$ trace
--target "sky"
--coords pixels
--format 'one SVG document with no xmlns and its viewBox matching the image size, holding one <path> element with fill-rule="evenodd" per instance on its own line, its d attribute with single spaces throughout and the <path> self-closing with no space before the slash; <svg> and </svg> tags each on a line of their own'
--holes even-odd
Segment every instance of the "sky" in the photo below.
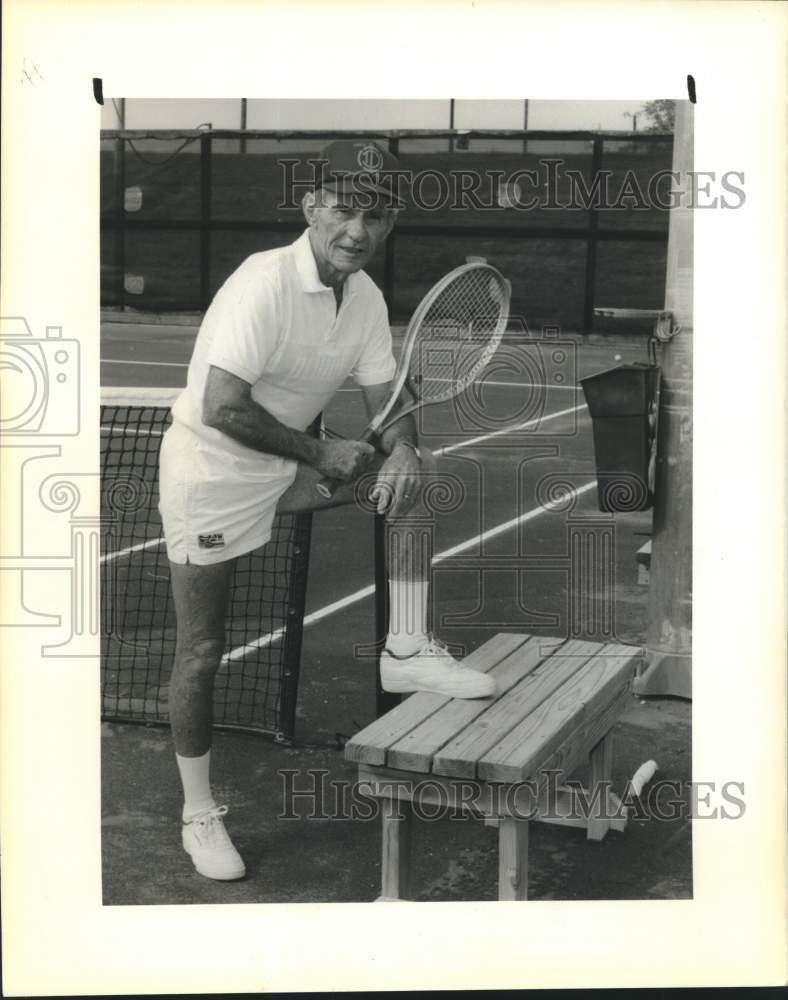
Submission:
<svg viewBox="0 0 788 1000">
<path fill-rule="evenodd" d="M 450 100 L 282 100 L 249 99 L 247 103 L 247 127 L 251 129 L 300 129 L 449 128 Z M 241 128 L 241 101 L 225 99 L 127 99 L 125 105 L 125 127 L 132 129 L 182 128 L 192 129 L 209 122 L 215 128 Z M 528 102 L 528 127 L 532 129 L 597 129 L 631 131 L 633 122 L 631 115 L 639 112 L 645 97 L 628 100 L 602 101 L 557 101 L 533 100 Z M 454 124 L 456 128 L 520 129 L 524 127 L 525 100 L 479 100 L 459 99 L 455 101 Z M 102 110 L 102 128 L 119 128 L 118 103 L 108 100 Z"/>
</svg>

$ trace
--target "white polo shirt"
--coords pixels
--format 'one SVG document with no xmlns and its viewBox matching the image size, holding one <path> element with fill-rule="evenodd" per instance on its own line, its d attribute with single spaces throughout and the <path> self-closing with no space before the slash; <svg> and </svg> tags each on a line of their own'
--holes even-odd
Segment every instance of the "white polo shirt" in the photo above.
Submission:
<svg viewBox="0 0 788 1000">
<path fill-rule="evenodd" d="M 302 431 L 310 425 L 350 374 L 360 386 L 389 382 L 396 368 L 386 305 L 379 289 L 364 271 L 351 274 L 344 284 L 342 302 L 338 313 L 333 290 L 320 281 L 307 229 L 292 245 L 250 256 L 223 284 L 206 313 L 197 338 L 188 373 L 187 386 L 172 408 L 173 424 L 189 431 L 197 438 L 203 463 L 216 459 L 215 474 L 245 479 L 274 474 L 277 466 L 288 467 L 291 462 L 251 449 L 202 422 L 203 393 L 210 365 L 222 368 L 251 384 L 251 397 L 285 425 Z"/>
</svg>

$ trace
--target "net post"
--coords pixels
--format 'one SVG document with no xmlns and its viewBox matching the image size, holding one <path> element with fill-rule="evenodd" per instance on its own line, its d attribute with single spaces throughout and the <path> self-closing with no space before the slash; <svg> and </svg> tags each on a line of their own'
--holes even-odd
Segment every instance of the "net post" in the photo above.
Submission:
<svg viewBox="0 0 788 1000">
<path fill-rule="evenodd" d="M 670 210 L 665 302 L 665 309 L 671 313 L 675 336 L 661 344 L 660 364 L 662 370 L 658 432 L 653 529 L 648 605 L 645 669 L 635 680 L 634 689 L 638 694 L 691 697 L 692 471 L 692 431 L 693 223 L 689 185 L 693 161 L 693 105 L 688 101 L 677 102 L 672 169 L 680 178 L 681 203 Z"/>
<path fill-rule="evenodd" d="M 247 98 L 241 98 L 241 107 L 240 112 L 241 125 L 240 125 L 242 133 L 245 133 L 247 128 Z M 241 154 L 245 154 L 247 150 L 247 142 L 245 134 L 242 134 L 240 139 L 239 150 Z"/>
<path fill-rule="evenodd" d="M 292 558 L 288 591 L 287 612 L 287 624 L 283 652 L 281 697 L 280 702 L 280 729 L 275 738 L 278 743 L 291 744 L 294 736 L 299 676 L 310 549 L 311 543 L 312 513 L 299 513 L 293 515 Z"/>
<path fill-rule="evenodd" d="M 287 604 L 287 621 L 282 656 L 282 678 L 279 714 L 279 730 L 274 738 L 277 743 L 291 745 L 294 737 L 306 598 L 313 517 L 311 512 L 293 514 L 292 561 L 289 578 Z M 312 437 L 319 438 L 323 422 L 323 415 L 319 414 L 307 430 Z"/>
<path fill-rule="evenodd" d="M 592 202 L 589 206 L 585 274 L 583 325 L 584 334 L 592 333 L 593 327 L 598 237 L 598 210 Z M 594 191 L 594 182 L 600 171 L 602 162 L 604 139 L 597 135 L 593 140 L 593 147 L 591 163 L 591 186 Z"/>
</svg>

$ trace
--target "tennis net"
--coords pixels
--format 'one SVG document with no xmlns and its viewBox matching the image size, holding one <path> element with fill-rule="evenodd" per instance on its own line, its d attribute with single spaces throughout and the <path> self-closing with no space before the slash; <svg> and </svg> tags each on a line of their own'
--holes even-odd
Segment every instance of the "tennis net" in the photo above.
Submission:
<svg viewBox="0 0 788 1000">
<path fill-rule="evenodd" d="M 170 423 L 170 407 L 180 389 L 116 388 L 101 390 L 101 501 L 104 526 L 102 556 L 102 717 L 109 720 L 167 723 L 169 678 L 175 651 L 175 614 L 170 594 L 168 564 L 158 510 L 158 458 L 162 437 Z M 266 546 L 237 560 L 226 623 L 226 650 L 214 688 L 214 726 L 267 734 L 287 743 L 293 737 L 311 528 L 311 514 L 280 515 L 275 519 L 272 538 Z"/>
</svg>

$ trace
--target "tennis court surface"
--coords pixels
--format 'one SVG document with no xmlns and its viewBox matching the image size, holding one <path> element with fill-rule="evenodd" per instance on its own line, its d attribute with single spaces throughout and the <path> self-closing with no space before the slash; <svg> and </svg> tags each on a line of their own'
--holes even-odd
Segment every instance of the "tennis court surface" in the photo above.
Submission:
<svg viewBox="0 0 788 1000">
<path fill-rule="evenodd" d="M 174 645 L 174 623 L 168 603 L 166 565 L 155 509 L 155 461 L 170 390 L 183 386 L 196 328 L 187 323 L 107 322 L 102 328 L 102 383 L 115 400 L 101 415 L 106 499 L 116 517 L 104 558 L 104 621 L 111 622 L 104 648 L 104 717 L 138 722 L 104 721 L 104 898 L 105 904 L 371 900 L 378 894 L 379 823 L 326 818 L 282 818 L 287 787 L 308 788 L 354 777 L 342 754 L 343 741 L 375 718 L 373 518 L 351 507 L 282 521 L 273 551 L 253 555 L 239 571 L 216 709 L 228 728 L 216 736 L 214 755 L 217 792 L 231 807 L 227 826 L 247 862 L 249 876 L 238 884 L 213 883 L 195 874 L 179 843 L 179 790 L 168 731 L 149 723 L 166 720 L 167 675 Z M 544 331 L 537 336 L 513 329 L 475 394 L 423 412 L 421 438 L 440 455 L 440 467 L 455 493 L 434 526 L 433 626 L 443 639 L 469 653 L 501 630 L 640 643 L 645 633 L 647 590 L 637 583 L 636 553 L 650 533 L 650 513 L 603 515 L 597 510 L 591 426 L 578 379 L 623 361 L 645 360 L 645 340 L 634 337 L 586 339 Z M 582 831 L 538 826 L 532 837 L 532 899 L 682 898 L 692 895 L 689 820 L 670 821 L 643 820 L 599 843 L 587 843 Z M 495 834 L 476 821 L 444 819 L 420 828 L 415 872 L 423 900 L 494 899 L 497 863 Z M 616 732 L 615 783 L 620 789 L 649 756 L 686 792 L 690 776 L 690 706 L 681 700 L 634 701 Z M 569 556 L 573 538 L 607 539 L 610 600 L 579 600 L 580 583 Z M 364 425 L 360 394 L 348 382 L 324 417 L 328 427 L 350 435 Z M 128 385 L 159 390 L 129 410 Z M 289 660 L 294 636 L 301 642 L 299 671 L 294 676 Z M 294 806 L 298 816 L 310 812 L 307 795 Z M 303 622 L 302 635 L 289 628 L 293 618 Z M 238 728 L 286 739 L 289 745 Z"/>
</svg>

